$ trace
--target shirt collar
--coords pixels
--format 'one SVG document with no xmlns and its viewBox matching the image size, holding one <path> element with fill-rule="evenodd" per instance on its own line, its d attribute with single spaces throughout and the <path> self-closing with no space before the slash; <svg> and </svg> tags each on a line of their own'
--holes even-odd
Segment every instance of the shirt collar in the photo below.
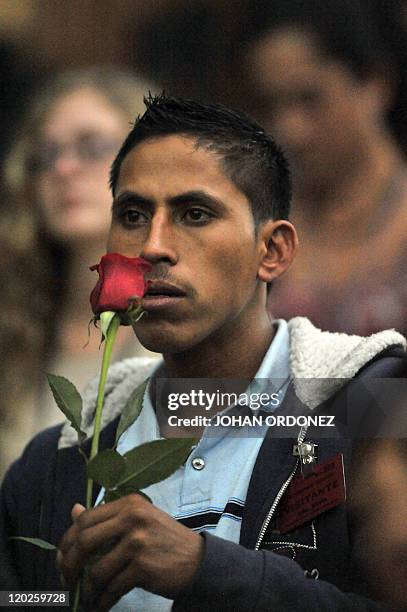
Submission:
<svg viewBox="0 0 407 612">
<path fill-rule="evenodd" d="M 285 394 L 288 385 L 290 374 L 289 354 L 290 344 L 290 340 L 288 326 L 286 321 L 282 319 L 278 319 L 272 322 L 277 330 L 255 376 L 245 393 L 247 394 L 260 393 L 278 393 L 279 397 L 279 401 L 278 405 L 280 405 Z M 267 411 L 273 411 L 276 407 L 276 403 L 265 406 L 261 409 Z"/>
</svg>

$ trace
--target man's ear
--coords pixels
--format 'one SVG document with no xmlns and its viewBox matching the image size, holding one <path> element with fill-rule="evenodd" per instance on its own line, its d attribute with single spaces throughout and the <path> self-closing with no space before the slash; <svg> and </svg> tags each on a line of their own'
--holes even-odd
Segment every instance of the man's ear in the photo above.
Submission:
<svg viewBox="0 0 407 612">
<path fill-rule="evenodd" d="M 260 258 L 258 272 L 258 278 L 264 282 L 269 283 L 283 274 L 290 266 L 295 256 L 299 244 L 297 234 L 295 228 L 290 222 L 283 220 L 274 221 L 270 220 L 262 224 L 259 230 L 259 238 Z"/>
</svg>

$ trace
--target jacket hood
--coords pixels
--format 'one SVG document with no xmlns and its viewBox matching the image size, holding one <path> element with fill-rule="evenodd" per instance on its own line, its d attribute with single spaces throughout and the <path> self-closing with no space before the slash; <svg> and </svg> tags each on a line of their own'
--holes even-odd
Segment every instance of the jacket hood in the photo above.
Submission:
<svg viewBox="0 0 407 612">
<path fill-rule="evenodd" d="M 406 350 L 407 343 L 405 338 L 399 333 L 392 329 L 379 332 L 366 337 L 322 331 L 314 326 L 306 317 L 296 317 L 289 321 L 290 345 L 290 368 L 297 396 L 308 408 L 313 409 L 326 400 L 343 386 L 349 379 L 353 378 L 362 367 L 384 350 L 392 346 L 401 346 Z"/>
<path fill-rule="evenodd" d="M 385 330 L 367 337 L 322 331 L 314 326 L 306 317 L 296 317 L 288 322 L 290 338 L 290 369 L 296 393 L 301 402 L 313 410 L 337 391 L 365 365 L 385 349 L 394 346 L 401 346 L 406 350 L 407 340 L 399 333 L 394 330 Z M 105 388 L 105 403 L 102 418 L 102 428 L 120 415 L 132 391 L 150 375 L 159 362 L 157 358 L 136 357 L 121 361 L 111 366 Z M 98 383 L 98 378 L 94 378 L 87 386 L 83 395 L 82 428 L 88 436 L 92 435 Z M 77 444 L 77 434 L 67 421 L 61 431 L 58 448 L 64 448 Z"/>
</svg>

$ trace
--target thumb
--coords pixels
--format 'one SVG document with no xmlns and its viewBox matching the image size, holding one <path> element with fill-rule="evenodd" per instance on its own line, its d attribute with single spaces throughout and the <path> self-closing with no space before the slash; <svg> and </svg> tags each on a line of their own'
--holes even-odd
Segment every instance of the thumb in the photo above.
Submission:
<svg viewBox="0 0 407 612">
<path fill-rule="evenodd" d="M 74 522 L 75 522 L 82 512 L 83 512 L 87 509 L 81 504 L 77 503 L 73 506 L 71 513 L 71 517 Z"/>
</svg>

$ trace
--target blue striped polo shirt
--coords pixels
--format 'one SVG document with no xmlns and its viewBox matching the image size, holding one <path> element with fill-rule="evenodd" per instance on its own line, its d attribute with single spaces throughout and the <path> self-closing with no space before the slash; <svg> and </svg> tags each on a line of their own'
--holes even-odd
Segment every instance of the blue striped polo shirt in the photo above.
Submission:
<svg viewBox="0 0 407 612">
<path fill-rule="evenodd" d="M 233 542 L 239 543 L 242 515 L 249 482 L 257 456 L 268 426 L 264 423 L 260 425 L 224 426 L 218 429 L 216 436 L 210 435 L 206 427 L 201 439 L 190 455 L 185 465 L 165 480 L 150 486 L 144 490 L 155 505 L 183 524 L 198 532 L 205 531 Z M 265 388 L 270 389 L 270 381 L 279 394 L 279 404 L 283 399 L 288 385 L 289 373 L 289 333 L 286 321 L 277 319 L 275 335 L 255 377 L 246 393 L 260 392 Z M 139 417 L 121 436 L 117 450 L 122 454 L 143 443 L 160 438 L 157 420 L 150 398 L 148 387 L 143 398 L 143 407 Z M 137 588 L 121 598 L 112 609 L 116 612 L 123 612 L 132 610 L 154 612 L 171 610 L 173 601 Z M 230 414 L 244 408 L 236 406 L 225 409 L 221 414 Z M 275 405 L 262 406 L 262 412 L 273 412 Z"/>
</svg>

